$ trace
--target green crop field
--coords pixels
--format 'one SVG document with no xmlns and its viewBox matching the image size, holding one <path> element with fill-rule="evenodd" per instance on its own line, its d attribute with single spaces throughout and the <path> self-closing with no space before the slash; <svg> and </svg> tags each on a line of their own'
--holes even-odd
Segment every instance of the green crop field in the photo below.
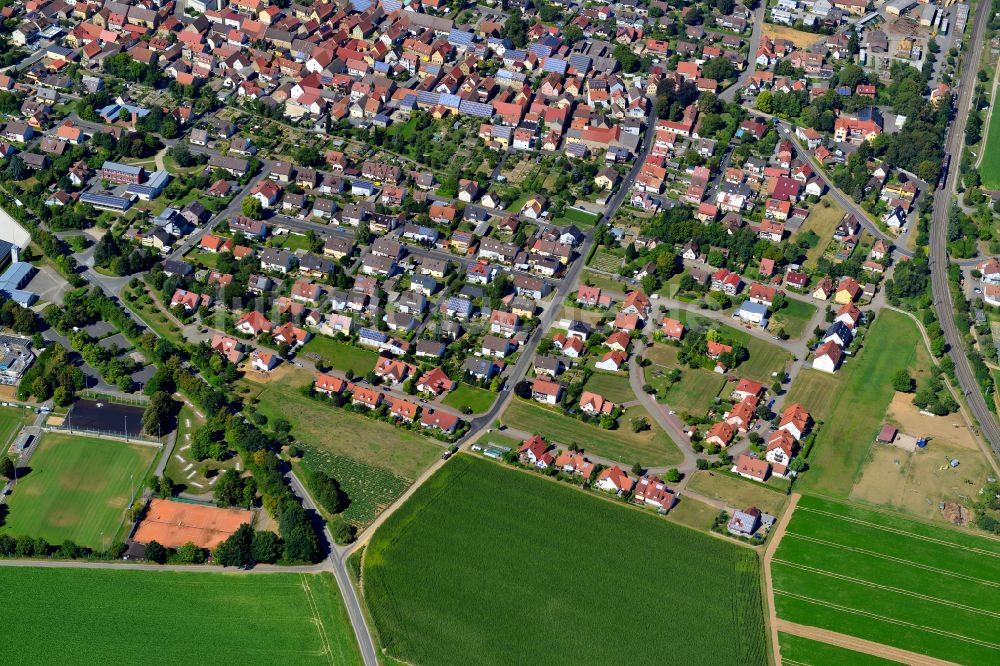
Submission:
<svg viewBox="0 0 1000 666">
<path fill-rule="evenodd" d="M 780 373 L 784 371 L 786 364 L 791 358 L 791 354 L 775 344 L 770 343 L 750 335 L 747 331 L 723 326 L 722 331 L 723 335 L 743 345 L 749 351 L 749 359 L 731 371 L 738 376 L 762 382 L 768 386 L 774 381 L 773 373 Z"/>
<path fill-rule="evenodd" d="M 840 666 L 847 664 L 854 666 L 887 666 L 900 663 L 894 661 L 862 653 L 779 631 L 779 640 L 782 663 L 791 666 Z"/>
<path fill-rule="evenodd" d="M 802 497 L 771 563 L 777 615 L 789 621 L 819 627 L 959 663 L 978 664 L 999 663 L 1000 651 L 1000 542 L 948 527 L 942 527 L 825 499 Z"/>
<path fill-rule="evenodd" d="M 993 190 L 1000 189 L 1000 114 L 998 114 L 995 105 L 990 111 L 990 119 L 988 133 L 983 147 L 982 161 L 979 167 L 983 188 Z"/>
<path fill-rule="evenodd" d="M 345 372 L 349 370 L 359 377 L 365 375 L 373 369 L 378 358 L 378 354 L 373 351 L 356 347 L 348 343 L 324 336 L 314 336 L 302 349 L 302 353 L 318 355 L 328 365 Z"/>
<path fill-rule="evenodd" d="M 833 413 L 834 401 L 831 396 L 838 395 L 845 381 L 846 376 L 850 374 L 850 368 L 845 367 L 836 373 L 830 374 L 804 366 L 794 380 L 784 401 L 787 406 L 799 401 L 807 407 L 814 419 L 824 421 L 830 418 Z"/>
<path fill-rule="evenodd" d="M 49 543 L 59 544 L 68 539 L 82 546 L 101 548 L 109 546 L 119 532 L 132 493 L 141 490 L 147 470 L 159 450 L 155 447 L 73 435 L 45 433 L 37 444 L 37 448 L 30 462 L 31 472 L 18 481 L 8 501 L 9 514 L 1 531 L 16 536 L 26 535 L 45 538 Z"/>
<path fill-rule="evenodd" d="M 891 379 L 898 370 L 910 367 L 919 359 L 927 359 L 919 364 L 924 367 L 931 362 L 916 325 L 906 315 L 883 309 L 873 323 L 860 353 L 837 372 L 845 378 L 839 391 L 816 401 L 810 400 L 793 386 L 791 393 L 810 409 L 827 402 L 829 417 L 820 432 L 809 460 L 810 471 L 803 475 L 799 483 L 802 488 L 837 497 L 847 497 L 856 481 L 868 451 L 885 417 L 888 406 L 894 394 Z M 834 418 L 834 415 L 850 415 L 850 418 Z"/>
<path fill-rule="evenodd" d="M 364 593 L 381 641 L 392 657 L 411 663 L 458 664 L 559 663 L 614 663 L 638 649 L 645 655 L 668 655 L 672 663 L 761 664 L 767 660 L 758 558 L 756 552 L 669 522 L 647 512 L 634 510 L 567 486 L 461 453 L 445 465 L 378 529 L 366 549 L 363 566 Z M 665 612 L 638 612 L 645 595 L 633 591 L 647 591 Z M 625 557 L 624 542 L 643 545 Z"/>
<path fill-rule="evenodd" d="M 614 374 L 596 370 L 584 385 L 585 390 L 596 393 L 619 405 L 637 399 L 631 388 L 627 375 L 623 373 Z"/>
<path fill-rule="evenodd" d="M 220 664 L 241 661 L 254 664 L 362 664 L 354 635 L 331 573 L 247 575 L 221 573 L 3 567 L 0 571 L 0 583 L 5 592 L 4 628 L 7 648 L 21 664 L 86 663 L 183 663 Z"/>
<path fill-rule="evenodd" d="M 590 452 L 616 460 L 629 466 L 638 461 L 647 466 L 667 466 L 679 463 L 684 458 L 676 446 L 643 408 L 637 407 L 629 408 L 621 419 L 621 424 L 617 430 L 606 430 L 521 399 L 514 399 L 502 415 L 502 422 L 509 427 L 540 434 L 544 437 L 567 448 L 573 443 Z M 629 419 L 645 417 L 650 424 L 650 429 L 639 433 L 632 433 Z"/>
<path fill-rule="evenodd" d="M 498 398 L 500 394 L 459 382 L 458 386 L 442 400 L 442 404 L 460 410 L 467 407 L 475 414 L 486 412 Z"/>
</svg>

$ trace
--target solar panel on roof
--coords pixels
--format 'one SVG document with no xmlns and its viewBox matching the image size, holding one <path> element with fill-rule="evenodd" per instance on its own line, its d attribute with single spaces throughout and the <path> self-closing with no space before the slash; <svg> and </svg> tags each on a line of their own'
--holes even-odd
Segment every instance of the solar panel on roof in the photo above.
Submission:
<svg viewBox="0 0 1000 666">
<path fill-rule="evenodd" d="M 565 60 L 554 58 L 547 58 L 544 63 L 543 70 L 549 72 L 564 74 L 568 65 Z"/>
<path fill-rule="evenodd" d="M 579 73 L 585 73 L 590 70 L 591 61 L 591 57 L 578 54 L 569 56 L 569 65 Z"/>
<path fill-rule="evenodd" d="M 354 10 L 358 12 L 363 12 L 370 8 L 373 4 L 371 0 L 351 0 L 351 4 Z"/>
<path fill-rule="evenodd" d="M 432 105 L 437 104 L 441 94 L 430 91 L 418 91 L 417 98 L 418 104 L 425 104 Z"/>
<path fill-rule="evenodd" d="M 390 13 L 396 11 L 401 10 L 403 5 L 399 0 L 383 0 L 382 5 L 386 12 Z"/>
<path fill-rule="evenodd" d="M 547 46 L 540 44 L 533 44 L 528 47 L 528 51 L 533 54 L 540 58 L 548 57 L 551 53 L 552 49 Z"/>
<path fill-rule="evenodd" d="M 448 94 L 441 94 L 439 99 L 439 103 L 445 107 L 454 108 L 458 108 L 462 100 L 458 95 Z"/>
<path fill-rule="evenodd" d="M 493 106 L 488 104 L 464 100 L 459 105 L 460 113 L 482 118 L 490 118 L 493 114 Z"/>
</svg>

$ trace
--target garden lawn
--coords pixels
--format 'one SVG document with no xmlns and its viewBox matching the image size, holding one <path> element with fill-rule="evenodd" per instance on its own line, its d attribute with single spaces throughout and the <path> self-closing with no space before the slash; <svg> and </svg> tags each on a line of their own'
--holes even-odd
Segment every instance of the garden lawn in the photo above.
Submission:
<svg viewBox="0 0 1000 666">
<path fill-rule="evenodd" d="M 538 434 L 566 448 L 574 444 L 596 455 L 613 459 L 628 467 L 637 462 L 650 467 L 674 465 L 682 461 L 683 456 L 670 439 L 659 427 L 646 411 L 640 407 L 631 408 L 622 416 L 618 430 L 606 430 L 521 399 L 513 399 L 502 417 L 503 423 L 509 427 Z M 629 420 L 644 416 L 650 424 L 650 429 L 639 433 L 632 433 Z"/>
<path fill-rule="evenodd" d="M 34 421 L 35 415 L 33 410 L 17 407 L 10 407 L 8 408 L 0 408 L 0 451 L 5 451 L 12 442 L 23 427 L 29 425 Z"/>
<path fill-rule="evenodd" d="M 959 663 L 982 664 L 1000 662 L 1000 635 L 996 632 L 1000 610 L 1000 539 L 980 537 L 966 531 L 910 520 L 891 513 L 874 511 L 835 501 L 806 496 L 801 498 L 771 563 L 777 616 L 793 622 L 815 626 Z"/>
<path fill-rule="evenodd" d="M 782 663 L 791 666 L 841 666 L 846 663 L 855 666 L 889 666 L 898 662 L 862 653 L 779 631 L 779 640 Z"/>
<path fill-rule="evenodd" d="M 125 539 L 119 532 L 132 492 L 140 491 L 151 463 L 160 450 L 155 447 L 67 434 L 46 433 L 41 436 L 30 462 L 31 471 L 18 481 L 8 501 L 9 514 L 1 531 L 14 536 L 42 537 L 52 544 L 61 544 L 65 539 L 90 548 L 105 548 L 114 542 L 116 536 Z"/>
<path fill-rule="evenodd" d="M 389 656 L 413 664 L 613 663 L 638 649 L 649 655 L 669 654 L 672 662 L 688 664 L 759 664 L 767 661 L 758 557 L 754 551 L 668 522 L 648 512 L 634 510 L 553 481 L 461 453 L 446 464 L 379 528 L 366 549 L 363 564 L 364 593 L 376 628 Z M 670 612 L 636 613 L 636 596 L 626 590 L 655 591 L 657 603 Z M 622 542 L 642 544 L 642 548 L 623 558 Z M 564 574 L 585 585 L 559 584 Z M 526 624 L 565 629 L 531 630 Z M 720 627 L 728 635 L 740 640 L 719 639 Z M 661 554 L 670 553 L 667 566 Z"/>
<path fill-rule="evenodd" d="M 373 370 L 379 356 L 376 352 L 354 346 L 348 343 L 324 336 L 314 336 L 302 349 L 302 354 L 316 354 L 328 365 L 345 372 L 349 370 L 353 372 L 355 376 L 363 376 Z"/>
<path fill-rule="evenodd" d="M 21 664 L 88 663 L 232 663 L 236 654 L 249 664 L 316 664 L 361 665 L 353 630 L 331 573 L 244 575 L 226 573 L 108 570 L 69 568 L 5 568 L 0 569 L 0 583 L 5 591 L 5 637 L 7 647 Z M 144 620 L 135 616 L 138 607 L 148 616 Z"/>
<path fill-rule="evenodd" d="M 835 393 L 828 393 L 819 401 L 806 401 L 803 395 L 792 394 L 811 410 L 825 402 L 829 403 L 828 415 L 819 433 L 808 461 L 810 469 L 798 482 L 801 489 L 835 497 L 847 497 L 858 478 L 870 447 L 884 419 L 894 393 L 891 381 L 894 374 L 915 364 L 918 359 L 918 347 L 924 357 L 928 356 L 916 324 L 906 315 L 889 310 L 881 310 L 866 336 L 864 345 L 859 354 L 837 372 L 845 377 L 840 389 Z"/>
<path fill-rule="evenodd" d="M 584 389 L 598 394 L 618 405 L 637 399 L 631 388 L 627 375 L 623 373 L 615 374 L 599 371 L 594 372 L 585 384 Z"/>
<path fill-rule="evenodd" d="M 981 176 L 983 188 L 993 190 L 1000 189 L 1000 114 L 998 114 L 995 106 L 990 110 L 991 117 L 985 143 L 982 149 L 983 155 L 979 170 Z"/>
<path fill-rule="evenodd" d="M 336 477 L 352 501 L 344 516 L 359 525 L 370 523 L 380 510 L 395 500 L 418 475 L 425 470 L 442 451 L 441 444 L 417 432 L 398 428 L 391 424 L 348 411 L 302 394 L 300 388 L 311 383 L 312 374 L 298 369 L 263 384 L 247 382 L 259 401 L 257 409 L 271 422 L 279 418 L 287 419 L 292 426 L 291 433 L 307 452 L 302 463 L 313 469 L 323 469 Z"/>
<path fill-rule="evenodd" d="M 442 404 L 460 410 L 467 407 L 475 414 L 487 412 L 499 395 L 487 390 L 459 382 L 457 388 L 449 394 L 442 400 Z"/>
</svg>

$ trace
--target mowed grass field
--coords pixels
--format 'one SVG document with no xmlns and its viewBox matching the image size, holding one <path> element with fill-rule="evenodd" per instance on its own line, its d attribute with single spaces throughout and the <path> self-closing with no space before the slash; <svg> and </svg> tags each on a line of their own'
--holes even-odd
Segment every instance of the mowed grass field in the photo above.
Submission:
<svg viewBox="0 0 1000 666">
<path fill-rule="evenodd" d="M 113 542 L 122 524 L 125 512 L 131 498 L 130 493 L 141 489 L 146 473 L 159 450 L 154 447 L 66 434 L 45 433 L 37 444 L 38 448 L 30 461 L 31 472 L 18 481 L 8 501 L 9 511 L 2 531 L 13 536 L 28 535 L 45 539 L 55 545 L 70 539 L 79 545 L 94 548 L 105 548 Z"/>
<path fill-rule="evenodd" d="M 882 310 L 869 330 L 862 350 L 835 374 L 843 376 L 843 382 L 835 393 L 826 393 L 823 400 L 812 399 L 820 382 L 810 373 L 805 381 L 813 385 L 806 390 L 797 390 L 793 384 L 788 400 L 800 400 L 812 410 L 826 402 L 825 420 L 809 460 L 810 470 L 800 478 L 799 485 L 802 489 L 845 499 L 850 493 L 894 395 L 891 379 L 898 370 L 909 368 L 919 360 L 921 364 L 931 362 L 917 327 L 909 317 L 898 312 Z"/>
<path fill-rule="evenodd" d="M 637 399 L 631 388 L 627 372 L 614 374 L 595 370 L 584 386 L 585 390 L 597 393 L 618 405 Z"/>
<path fill-rule="evenodd" d="M 832 240 L 835 229 L 843 217 L 844 211 L 828 194 L 822 199 L 828 206 L 821 205 L 812 207 L 809 214 L 796 233 L 794 240 L 798 240 L 799 236 L 810 231 L 814 232 L 820 239 L 816 245 L 807 251 L 804 266 L 812 269 L 816 267 L 818 259 L 822 257 L 828 244 Z"/>
<path fill-rule="evenodd" d="M 7 647 L 17 664 L 87 663 L 179 663 L 226 664 L 236 659 L 253 664 L 314 664 L 361 665 L 354 634 L 331 573 L 244 575 L 220 573 L 3 567 L 0 571 L 0 583 L 5 591 L 4 627 Z"/>
<path fill-rule="evenodd" d="M 250 395 L 258 399 L 257 409 L 271 421 L 284 417 L 292 426 L 291 433 L 306 450 L 304 463 L 314 469 L 322 469 L 336 477 L 352 500 L 344 515 L 347 519 L 361 526 L 373 521 L 380 509 L 394 501 L 408 486 L 444 450 L 437 442 L 416 432 L 401 429 L 387 423 L 349 412 L 303 395 L 298 389 L 312 382 L 312 374 L 296 369 L 263 384 L 247 381 L 251 389 Z"/>
<path fill-rule="evenodd" d="M 620 420 L 620 427 L 616 430 L 606 430 L 521 399 L 514 399 L 500 418 L 504 425 L 531 433 L 537 433 L 565 449 L 574 443 L 589 452 L 616 460 L 630 467 L 635 461 L 650 467 L 675 465 L 683 460 L 682 454 L 667 434 L 663 432 L 648 413 L 642 407 L 634 407 L 627 410 Z M 629 420 L 645 416 L 650 425 L 650 429 L 637 433 L 632 433 Z"/>
<path fill-rule="evenodd" d="M 791 666 L 841 666 L 847 664 L 854 666 L 888 666 L 901 663 L 886 659 L 787 633 L 779 632 L 779 640 L 782 663 Z"/>
<path fill-rule="evenodd" d="M 964 664 L 1000 664 L 1000 540 L 981 537 L 952 528 L 936 526 L 835 501 L 802 496 L 771 563 L 778 618 L 822 628 Z"/>
<path fill-rule="evenodd" d="M 789 298 L 785 307 L 773 313 L 769 321 L 768 331 L 778 331 L 779 328 L 783 328 L 790 339 L 799 339 L 806 331 L 806 326 L 817 310 L 814 304 Z"/>
<path fill-rule="evenodd" d="M 446 396 L 442 401 L 443 404 L 459 410 L 468 407 L 473 414 L 486 412 L 498 398 L 500 394 L 459 382 L 457 388 Z"/>
<path fill-rule="evenodd" d="M 1000 189 L 1000 113 L 996 111 L 997 107 L 995 103 L 990 112 L 990 118 L 988 132 L 983 149 L 983 155 L 979 170 L 984 188 L 989 189 Z"/>
<path fill-rule="evenodd" d="M 0 408 L 0 451 L 6 451 L 8 445 L 12 443 L 14 439 L 23 427 L 32 423 L 36 416 L 32 410 L 28 409 L 11 407 L 9 408 Z"/>
<path fill-rule="evenodd" d="M 688 484 L 689 489 L 702 495 L 723 501 L 729 506 L 739 509 L 744 509 L 754 506 L 771 515 L 778 516 L 783 512 L 788 500 L 787 495 L 760 483 L 715 471 L 702 470 L 694 473 Z"/>
<path fill-rule="evenodd" d="M 348 343 L 324 336 L 314 336 L 301 350 L 306 355 L 314 354 L 320 357 L 328 365 L 345 372 L 349 370 L 353 372 L 355 376 L 363 376 L 373 369 L 378 358 L 378 354 L 373 351 L 356 347 Z"/>
<path fill-rule="evenodd" d="M 381 641 L 391 657 L 413 664 L 617 663 L 625 654 L 670 655 L 671 663 L 756 664 L 767 662 L 758 559 L 756 552 L 558 483 L 462 453 L 447 463 L 377 530 L 365 552 L 362 577 L 364 593 Z M 647 591 L 666 612 L 637 612 L 645 595 L 633 591 Z M 643 545 L 624 557 L 623 543 Z M 720 631 L 741 640 L 718 639 Z"/>
</svg>

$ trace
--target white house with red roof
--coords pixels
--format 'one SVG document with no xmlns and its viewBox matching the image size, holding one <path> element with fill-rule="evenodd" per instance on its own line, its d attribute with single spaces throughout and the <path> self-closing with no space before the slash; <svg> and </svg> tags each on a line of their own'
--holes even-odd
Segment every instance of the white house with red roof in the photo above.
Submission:
<svg viewBox="0 0 1000 666">
<path fill-rule="evenodd" d="M 633 482 L 624 470 L 617 465 L 604 469 L 599 475 L 594 486 L 603 491 L 609 492 L 613 492 L 619 495 L 627 495 L 633 489 Z"/>
<path fill-rule="evenodd" d="M 766 460 L 760 459 L 754 459 L 745 454 L 741 454 L 737 459 L 731 469 L 732 472 L 746 478 L 761 482 L 765 482 L 770 474 L 770 465 Z"/>
</svg>

